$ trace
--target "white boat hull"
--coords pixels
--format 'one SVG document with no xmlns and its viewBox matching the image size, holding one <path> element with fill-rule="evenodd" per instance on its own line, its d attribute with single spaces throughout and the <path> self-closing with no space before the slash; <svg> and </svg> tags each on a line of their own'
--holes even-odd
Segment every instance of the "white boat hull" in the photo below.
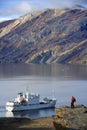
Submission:
<svg viewBox="0 0 87 130">
<path fill-rule="evenodd" d="M 55 107 L 56 101 L 55 99 L 47 103 L 43 103 L 39 104 L 41 103 L 37 104 L 31 104 L 33 105 L 29 104 L 19 104 L 15 105 L 9 102 L 7 102 L 6 109 L 6 110 L 11 111 L 20 111 L 31 110 L 38 109 L 51 108 Z"/>
</svg>

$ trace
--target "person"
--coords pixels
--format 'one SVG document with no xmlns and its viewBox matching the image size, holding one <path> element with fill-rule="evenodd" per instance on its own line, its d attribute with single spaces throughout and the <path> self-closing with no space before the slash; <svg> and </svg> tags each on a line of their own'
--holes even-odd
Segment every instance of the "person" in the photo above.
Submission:
<svg viewBox="0 0 87 130">
<path fill-rule="evenodd" d="M 74 102 L 76 102 L 76 100 L 74 96 L 72 96 L 71 99 L 71 108 L 74 108 Z"/>
</svg>

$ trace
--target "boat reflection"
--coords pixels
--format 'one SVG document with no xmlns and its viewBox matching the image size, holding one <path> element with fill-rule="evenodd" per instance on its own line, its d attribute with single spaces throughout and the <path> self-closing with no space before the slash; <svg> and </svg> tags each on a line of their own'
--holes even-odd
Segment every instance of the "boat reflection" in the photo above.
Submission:
<svg viewBox="0 0 87 130">
<path fill-rule="evenodd" d="M 55 115 L 55 109 L 53 108 L 48 108 L 50 109 L 45 109 L 35 110 L 23 111 L 11 112 L 7 111 L 6 113 L 6 117 L 16 117 L 23 118 L 36 119 L 42 117 L 48 117 L 54 115 Z"/>
</svg>

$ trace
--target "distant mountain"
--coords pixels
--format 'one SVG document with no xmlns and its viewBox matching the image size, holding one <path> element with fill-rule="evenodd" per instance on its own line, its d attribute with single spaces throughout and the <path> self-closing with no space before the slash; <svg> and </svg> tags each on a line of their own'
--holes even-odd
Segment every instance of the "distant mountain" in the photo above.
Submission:
<svg viewBox="0 0 87 130">
<path fill-rule="evenodd" d="M 64 63 L 75 64 L 86 64 L 87 66 L 87 10 L 85 9 L 67 9 L 63 10 L 53 9 L 47 9 L 49 10 L 45 10 L 26 15 L 15 20 L 12 20 L 0 23 L 0 63 L 36 63 L 40 64 L 47 63 L 47 64 L 54 63 L 59 63 L 66 64 Z"/>
<path fill-rule="evenodd" d="M 74 9 L 86 9 L 83 5 L 77 4 L 71 7 Z"/>
</svg>

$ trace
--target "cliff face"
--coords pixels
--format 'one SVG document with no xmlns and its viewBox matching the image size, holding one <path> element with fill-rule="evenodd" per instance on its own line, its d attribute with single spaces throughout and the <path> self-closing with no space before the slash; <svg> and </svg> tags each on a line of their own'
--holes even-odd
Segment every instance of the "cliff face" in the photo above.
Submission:
<svg viewBox="0 0 87 130">
<path fill-rule="evenodd" d="M 31 14 L 28 14 L 18 19 L 0 23 L 0 63 L 51 63 L 61 63 L 80 64 L 87 64 L 87 10 L 75 9 L 69 10 L 71 9 L 61 10 L 56 10 L 58 9 L 51 10 L 50 9 L 42 11 Z"/>
</svg>

